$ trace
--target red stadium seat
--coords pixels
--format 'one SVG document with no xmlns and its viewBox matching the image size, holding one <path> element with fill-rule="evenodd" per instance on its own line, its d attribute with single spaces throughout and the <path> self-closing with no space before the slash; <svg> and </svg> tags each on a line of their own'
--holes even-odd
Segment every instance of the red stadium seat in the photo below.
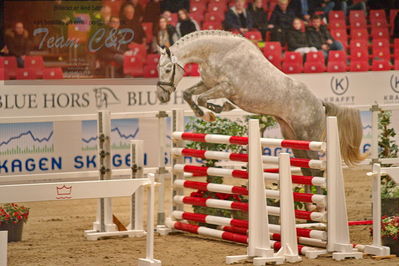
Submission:
<svg viewBox="0 0 399 266">
<path fill-rule="evenodd" d="M 205 30 L 221 30 L 222 28 L 222 23 L 220 22 L 204 22 L 203 25 L 202 29 Z"/>
<path fill-rule="evenodd" d="M 329 19 L 330 24 L 332 21 L 339 20 L 344 20 L 346 19 L 345 15 L 343 11 L 331 11 L 328 13 Z"/>
<path fill-rule="evenodd" d="M 190 13 L 190 17 L 198 23 L 201 24 L 204 19 L 204 14 L 202 13 Z"/>
<path fill-rule="evenodd" d="M 263 53 L 266 58 L 275 66 L 279 68 L 281 68 L 281 64 L 282 58 L 281 59 L 282 50 L 281 43 L 279 42 L 266 42 L 264 47 L 263 49 Z"/>
<path fill-rule="evenodd" d="M 149 22 L 143 22 L 142 25 L 142 27 L 145 33 L 147 43 L 151 43 L 152 42 L 153 34 L 152 30 L 153 28 L 153 23 Z"/>
<path fill-rule="evenodd" d="M 245 33 L 244 36 L 246 38 L 253 41 L 262 41 L 262 37 L 260 32 L 258 31 L 249 31 Z"/>
<path fill-rule="evenodd" d="M 5 77 L 11 78 L 11 77 L 15 78 L 17 73 L 17 69 L 18 69 L 16 58 L 12 56 L 8 56 L 4 57 L 0 57 L 0 68 L 6 69 L 5 70 Z"/>
<path fill-rule="evenodd" d="M 386 17 L 385 10 L 381 9 L 377 10 L 370 10 L 369 19 L 371 24 L 374 24 L 374 21 L 383 20 L 386 22 Z"/>
<path fill-rule="evenodd" d="M 347 68 L 346 62 L 347 58 L 346 52 L 344 51 L 329 51 L 329 58 L 327 67 L 327 71 L 330 72 L 345 72 Z"/>
<path fill-rule="evenodd" d="M 342 20 L 334 20 L 329 22 L 329 24 L 328 24 L 330 29 L 342 29 L 346 30 L 346 22 L 343 18 Z"/>
<path fill-rule="evenodd" d="M 36 76 L 41 77 L 42 77 L 43 73 L 44 65 L 43 57 L 41 56 L 25 56 L 24 67 L 30 69 L 34 70 L 36 72 Z"/>
<path fill-rule="evenodd" d="M 352 61 L 350 65 L 350 71 L 353 72 L 361 72 L 368 71 L 369 69 L 369 65 L 367 61 Z"/>
<path fill-rule="evenodd" d="M 204 22 L 222 22 L 224 20 L 224 16 L 223 13 L 213 12 L 209 12 L 205 14 Z"/>
<path fill-rule="evenodd" d="M 208 0 L 190 0 L 190 6 L 194 3 L 202 3 L 207 4 L 208 2 Z"/>
<path fill-rule="evenodd" d="M 354 40 L 354 39 L 357 40 L 361 39 L 364 40 L 368 40 L 368 38 L 369 38 L 367 29 L 351 29 L 351 39 Z"/>
<path fill-rule="evenodd" d="M 144 61 L 147 55 L 147 49 L 145 45 L 144 44 L 130 43 L 128 46 L 131 51 L 132 51 L 133 55 L 142 61 Z"/>
<path fill-rule="evenodd" d="M 176 26 L 177 22 L 178 22 L 178 18 L 177 13 L 171 13 L 171 15 L 168 20 L 169 24 L 174 25 L 172 26 Z"/>
<path fill-rule="evenodd" d="M 193 2 L 195 3 L 190 3 L 190 12 L 195 13 L 204 13 L 206 9 L 206 3 L 202 2 Z"/>
<path fill-rule="evenodd" d="M 371 29 L 371 34 L 373 39 L 389 39 L 389 32 L 387 28 L 383 28 L 373 27 Z"/>
<path fill-rule="evenodd" d="M 360 49 L 352 49 L 351 52 L 350 56 L 351 62 L 356 61 L 368 61 L 368 50 Z"/>
<path fill-rule="evenodd" d="M 350 10 L 349 18 L 350 20 L 350 24 L 353 24 L 353 22 L 358 21 L 365 22 L 366 24 L 366 16 L 364 11 L 362 10 Z"/>
<path fill-rule="evenodd" d="M 25 68 L 23 69 L 17 69 L 16 78 L 18 80 L 32 80 L 37 79 L 37 73 L 35 69 Z"/>
<path fill-rule="evenodd" d="M 286 52 L 285 54 L 283 66 L 283 72 L 288 73 L 301 73 L 303 70 L 303 59 L 300 53 L 294 52 Z"/>
<path fill-rule="evenodd" d="M 367 40 L 359 39 L 352 39 L 350 43 L 350 49 L 351 51 L 358 50 L 368 50 L 368 42 Z"/>
<path fill-rule="evenodd" d="M 372 71 L 384 71 L 391 70 L 392 66 L 388 60 L 373 60 L 372 67 Z"/>
<path fill-rule="evenodd" d="M 306 62 L 319 62 L 324 63 L 325 59 L 324 58 L 323 52 L 321 51 L 317 51 L 319 52 L 310 52 L 306 54 Z"/>
<path fill-rule="evenodd" d="M 399 59 L 395 59 L 394 65 L 394 69 L 397 70 L 399 70 Z"/>
<path fill-rule="evenodd" d="M 348 38 L 346 30 L 342 29 L 334 29 L 336 30 L 331 30 L 331 34 L 334 39 L 339 41 L 343 44 L 345 48 L 348 46 Z"/>
<path fill-rule="evenodd" d="M 61 68 L 45 68 L 43 71 L 43 79 L 63 79 L 63 72 Z"/>
<path fill-rule="evenodd" d="M 394 58 L 395 60 L 399 59 L 399 38 L 395 38 L 394 41 Z"/>
<path fill-rule="evenodd" d="M 219 13 L 224 14 L 224 13 L 227 9 L 227 5 L 224 3 L 214 2 L 210 2 L 208 5 L 208 12 L 215 12 Z"/>
<path fill-rule="evenodd" d="M 153 78 L 158 77 L 158 73 L 157 66 L 155 65 L 145 65 L 144 68 L 144 77 L 149 78 Z"/>
<path fill-rule="evenodd" d="M 117 0 L 103 0 L 103 6 L 109 6 L 111 9 L 113 17 L 114 16 L 119 16 L 120 6 L 121 8 L 122 2 L 123 1 Z"/>
<path fill-rule="evenodd" d="M 185 76 L 200 76 L 199 69 L 199 68 L 198 64 L 193 64 L 194 63 L 190 64 L 186 64 L 184 68 L 185 70 Z"/>
<path fill-rule="evenodd" d="M 5 70 L 4 68 L 0 67 L 0 80 L 9 80 L 10 78 L 8 74 Z"/>
<path fill-rule="evenodd" d="M 327 72 L 346 72 L 347 70 L 347 66 L 345 62 L 330 62 L 329 60 L 327 67 Z"/>
<path fill-rule="evenodd" d="M 321 73 L 326 71 L 326 68 L 324 63 L 318 62 L 305 62 L 304 67 L 304 72 L 307 73 Z"/>
<path fill-rule="evenodd" d="M 372 46 L 373 50 L 373 54 L 372 55 L 374 59 L 379 59 L 390 60 L 390 45 L 388 40 L 384 39 L 380 39 L 373 41 Z"/>
<path fill-rule="evenodd" d="M 124 74 L 126 74 L 130 75 L 134 77 L 139 76 L 143 76 L 143 61 L 142 59 L 135 56 L 124 56 L 124 63 L 123 70 Z"/>
<path fill-rule="evenodd" d="M 148 54 L 146 58 L 146 64 L 148 65 L 152 65 L 157 66 L 159 62 L 160 55 L 158 54 Z"/>
<path fill-rule="evenodd" d="M 352 22 L 351 22 L 350 26 L 351 30 L 354 29 L 358 28 L 359 29 L 367 29 L 367 22 L 362 20 L 356 20 Z"/>
</svg>

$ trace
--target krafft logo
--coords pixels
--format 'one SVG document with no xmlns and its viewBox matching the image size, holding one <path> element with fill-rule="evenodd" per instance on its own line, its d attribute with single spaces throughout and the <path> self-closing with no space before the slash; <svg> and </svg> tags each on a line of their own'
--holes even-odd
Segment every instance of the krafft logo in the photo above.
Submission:
<svg viewBox="0 0 399 266">
<path fill-rule="evenodd" d="M 330 84 L 332 90 L 334 94 L 339 95 L 339 96 L 345 94 L 349 88 L 349 78 L 346 76 L 342 78 L 334 77 L 334 75 L 331 79 Z"/>
<path fill-rule="evenodd" d="M 399 77 L 395 75 L 392 75 L 390 79 L 390 84 L 391 88 L 394 92 L 399 93 Z"/>
<path fill-rule="evenodd" d="M 120 100 L 113 91 L 112 89 L 106 87 L 102 87 L 100 88 L 94 88 L 93 90 L 95 94 L 97 108 L 101 108 L 103 107 L 107 108 L 109 105 L 116 104 L 120 104 Z"/>
</svg>

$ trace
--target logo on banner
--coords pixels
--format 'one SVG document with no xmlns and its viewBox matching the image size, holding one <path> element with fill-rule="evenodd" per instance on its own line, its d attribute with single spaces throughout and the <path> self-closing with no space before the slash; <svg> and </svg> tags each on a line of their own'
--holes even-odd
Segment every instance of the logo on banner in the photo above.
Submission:
<svg viewBox="0 0 399 266">
<path fill-rule="evenodd" d="M 71 196 L 72 190 L 72 186 L 68 186 L 64 185 L 60 187 L 56 186 L 57 194 L 56 199 L 70 199 L 73 197 Z"/>
<path fill-rule="evenodd" d="M 106 87 L 103 87 L 99 88 L 94 88 L 93 90 L 95 94 L 97 108 L 101 108 L 105 107 L 106 108 L 110 105 L 116 104 L 120 104 L 121 102 L 120 100 L 113 91 L 112 89 Z"/>
<path fill-rule="evenodd" d="M 399 77 L 395 75 L 392 75 L 390 79 L 390 84 L 391 88 L 394 92 L 399 93 Z"/>
<path fill-rule="evenodd" d="M 349 79 L 346 75 L 344 78 L 340 78 L 332 76 L 330 84 L 332 90 L 334 94 L 339 95 L 339 96 L 345 94 L 349 88 Z"/>
</svg>

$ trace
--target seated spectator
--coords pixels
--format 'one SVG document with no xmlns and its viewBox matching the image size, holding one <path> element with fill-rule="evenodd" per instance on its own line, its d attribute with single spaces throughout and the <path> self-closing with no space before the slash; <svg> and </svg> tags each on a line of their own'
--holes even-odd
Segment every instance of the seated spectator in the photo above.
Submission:
<svg viewBox="0 0 399 266">
<path fill-rule="evenodd" d="M 253 4 L 249 6 L 248 11 L 250 12 L 253 19 L 253 28 L 254 28 L 260 31 L 262 35 L 262 38 L 265 40 L 268 23 L 267 18 L 267 14 L 263 7 L 263 1 L 261 0 L 255 0 Z"/>
<path fill-rule="evenodd" d="M 191 10 L 190 9 L 190 0 L 163 0 L 165 1 L 161 1 L 161 12 L 168 11 L 173 12 L 171 13 L 176 13 L 181 9 Z"/>
<path fill-rule="evenodd" d="M 166 18 L 165 17 L 161 17 L 157 26 L 157 30 L 155 31 L 155 35 L 153 41 L 152 50 L 155 54 L 158 51 L 157 46 L 164 47 L 169 47 L 173 45 L 178 39 L 178 36 L 175 27 L 169 24 L 168 23 Z"/>
<path fill-rule="evenodd" d="M 99 12 L 95 13 L 93 17 L 91 18 L 90 37 L 91 35 L 90 39 L 96 34 L 98 30 L 103 28 L 106 27 L 109 23 L 112 16 L 112 9 L 108 6 L 103 6 Z"/>
<path fill-rule="evenodd" d="M 307 27 L 306 32 L 309 41 L 309 45 L 323 51 L 325 58 L 327 58 L 329 50 L 344 50 L 342 43 L 338 41 L 333 39 L 331 35 L 326 26 L 320 24 L 322 21 L 320 16 L 314 15 L 311 19 L 311 26 Z"/>
<path fill-rule="evenodd" d="M 354 4 L 354 1 L 350 0 L 335 0 L 335 9 L 339 9 L 343 11 L 344 11 L 345 16 L 348 16 L 348 11 L 353 10 L 362 10 L 365 12 L 367 11 L 366 2 L 365 0 L 360 1 L 356 1 Z"/>
<path fill-rule="evenodd" d="M 6 47 L 5 52 L 10 56 L 15 56 L 17 61 L 18 67 L 24 67 L 24 60 L 26 55 L 29 55 L 32 47 L 32 43 L 29 37 L 27 30 L 26 31 L 22 22 L 16 22 L 13 29 L 8 29 L 5 33 L 5 43 Z"/>
<path fill-rule="evenodd" d="M 192 32 L 200 30 L 200 28 L 197 22 L 191 18 L 190 17 L 187 11 L 188 10 L 182 9 L 178 11 L 179 21 L 176 26 L 176 29 L 179 37 L 182 37 Z"/>
<path fill-rule="evenodd" d="M 110 21 L 105 30 L 106 30 L 105 34 L 101 37 L 103 37 L 99 42 L 99 47 L 101 47 L 96 54 L 99 60 L 103 62 L 103 66 L 111 62 L 114 62 L 118 65 L 116 70 L 117 74 L 122 75 L 123 71 L 123 59 L 125 54 L 127 55 L 130 53 L 126 44 L 120 44 L 120 40 L 125 37 L 121 34 L 117 34 L 120 28 L 120 21 L 118 17 L 110 17 Z M 109 45 L 109 37 L 114 35 L 116 39 L 114 41 L 120 45 Z"/>
<path fill-rule="evenodd" d="M 327 17 L 328 17 L 328 13 L 333 10 L 335 6 L 335 2 L 331 0 L 322 0 L 321 2 L 320 0 L 320 5 L 318 9 L 319 9 L 319 10 L 324 12 L 324 16 Z"/>
<path fill-rule="evenodd" d="M 269 23 L 268 28 L 272 30 L 271 37 L 271 41 L 276 41 L 280 42 L 283 47 L 286 43 L 286 35 L 287 31 L 291 29 L 292 22 L 295 18 L 295 14 L 294 10 L 288 7 L 288 0 L 279 0 L 278 3 L 272 13 Z"/>
<path fill-rule="evenodd" d="M 145 8 L 143 22 L 149 22 L 153 23 L 153 28 L 157 24 L 160 16 L 160 0 L 152 0 L 148 2 Z"/>
<path fill-rule="evenodd" d="M 299 18 L 295 18 L 292 25 L 292 29 L 288 31 L 287 38 L 288 49 L 289 51 L 293 51 L 301 53 L 301 55 L 311 52 L 317 52 L 317 48 L 313 47 L 310 47 L 306 34 L 302 29 L 302 25 L 303 21 Z"/>
<path fill-rule="evenodd" d="M 135 12 L 133 5 L 130 4 L 126 5 L 122 11 L 121 24 L 121 28 L 127 28 L 132 30 L 134 34 L 134 37 L 133 42 L 140 44 L 146 44 L 145 32 L 144 31 L 141 24 L 134 16 Z"/>
<path fill-rule="evenodd" d="M 134 14 L 134 19 L 140 22 L 144 21 L 143 20 L 144 14 L 144 9 L 140 3 L 139 0 L 126 0 L 125 3 L 123 3 L 120 9 L 120 12 L 119 17 L 122 17 L 123 15 L 123 11 L 127 5 L 131 5 L 133 6 L 135 11 Z"/>
<path fill-rule="evenodd" d="M 235 0 L 235 3 L 233 7 L 232 7 L 226 12 L 224 24 L 225 29 L 231 31 L 238 31 L 243 34 L 250 30 L 253 26 L 253 20 L 252 15 L 249 11 L 248 13 L 245 8 L 246 0 Z"/>
</svg>

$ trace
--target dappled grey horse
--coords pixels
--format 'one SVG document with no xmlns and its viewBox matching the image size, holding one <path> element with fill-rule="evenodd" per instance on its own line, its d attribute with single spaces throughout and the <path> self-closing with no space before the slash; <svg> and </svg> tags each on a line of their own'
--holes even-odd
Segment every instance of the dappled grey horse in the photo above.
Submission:
<svg viewBox="0 0 399 266">
<path fill-rule="evenodd" d="M 284 138 L 299 140 L 325 140 L 326 116 L 337 116 L 341 146 L 342 157 L 349 166 L 362 160 L 364 156 L 359 152 L 362 136 L 362 126 L 358 110 L 346 107 L 342 107 L 321 101 L 313 95 L 304 83 L 300 82 L 285 74 L 269 62 L 252 42 L 238 35 L 223 31 L 198 31 L 187 35 L 182 38 L 169 48 L 160 49 L 161 56 L 159 63 L 159 81 L 157 87 L 157 92 L 159 100 L 164 103 L 170 101 L 170 96 L 176 89 L 184 74 L 184 65 L 191 63 L 199 63 L 201 81 L 195 85 L 184 90 L 184 99 L 191 107 L 197 117 L 201 117 L 208 121 L 214 119 L 214 113 L 205 112 L 199 107 L 204 107 L 216 113 L 232 110 L 236 106 L 248 112 L 275 117 L 279 124 Z M 294 150 L 294 155 L 299 158 L 318 159 L 318 152 Z M 227 99 L 224 103 L 220 105 L 208 102 L 215 99 Z M 319 175 L 316 171 L 302 170 L 305 175 Z M 198 95 L 197 102 L 192 98 Z"/>
</svg>

